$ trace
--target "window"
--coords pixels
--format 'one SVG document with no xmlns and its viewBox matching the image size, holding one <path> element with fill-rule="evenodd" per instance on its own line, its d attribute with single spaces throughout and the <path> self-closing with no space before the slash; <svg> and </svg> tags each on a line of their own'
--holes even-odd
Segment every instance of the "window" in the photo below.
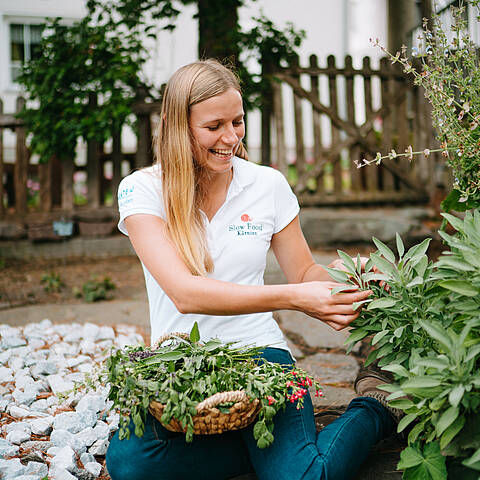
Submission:
<svg viewBox="0 0 480 480">
<path fill-rule="evenodd" d="M 15 82 L 21 72 L 22 66 L 25 62 L 38 57 L 40 53 L 40 44 L 43 26 L 42 25 L 24 24 L 10 24 L 10 43 L 11 51 L 10 55 L 11 75 L 12 82 Z"/>
</svg>

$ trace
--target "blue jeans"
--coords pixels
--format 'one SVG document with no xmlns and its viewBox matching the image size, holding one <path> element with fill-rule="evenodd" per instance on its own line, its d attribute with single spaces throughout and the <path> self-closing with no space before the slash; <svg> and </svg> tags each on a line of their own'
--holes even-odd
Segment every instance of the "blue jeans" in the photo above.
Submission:
<svg viewBox="0 0 480 480">
<path fill-rule="evenodd" d="M 119 441 L 118 431 L 112 439 L 107 454 L 107 468 L 112 480 L 214 480 L 227 479 L 254 471 L 260 480 L 344 480 L 351 480 L 374 444 L 393 432 L 394 422 L 387 410 L 375 399 L 364 397 L 354 399 L 347 408 L 346 412 L 318 433 L 316 432 L 311 397 L 304 396 L 304 409 L 297 410 L 294 404 L 289 404 L 275 416 L 273 445 L 265 449 L 259 449 L 253 437 L 253 425 L 243 430 L 216 435 L 196 436 L 191 444 L 186 444 L 183 434 L 168 431 L 152 416 L 148 414 L 144 436 L 138 439 L 131 429 L 130 439 Z M 293 364 L 293 360 L 286 350 L 267 348 L 262 355 L 266 360 L 283 364 Z"/>
</svg>

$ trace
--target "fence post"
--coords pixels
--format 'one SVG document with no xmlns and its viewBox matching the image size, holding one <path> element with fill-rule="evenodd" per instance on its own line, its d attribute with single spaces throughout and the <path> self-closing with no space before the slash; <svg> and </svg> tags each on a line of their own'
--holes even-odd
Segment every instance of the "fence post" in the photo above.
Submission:
<svg viewBox="0 0 480 480">
<path fill-rule="evenodd" d="M 40 207 L 41 211 L 46 212 L 51 211 L 52 205 L 52 197 L 51 193 L 52 187 L 52 164 L 50 159 L 47 163 L 40 163 L 38 166 L 38 170 L 40 189 L 39 193 L 40 201 Z"/>
<path fill-rule="evenodd" d="M 61 206 L 62 210 L 67 211 L 72 211 L 74 208 L 73 176 L 74 174 L 74 159 L 70 158 L 66 158 L 61 161 L 61 171 L 62 177 L 61 185 L 62 183 L 61 192 Z M 90 185 L 88 185 L 88 194 L 90 191 Z M 89 175 L 89 172 L 86 173 Z M 87 162 L 89 161 L 87 158 Z M 88 169 L 88 163 L 87 166 Z"/>
<path fill-rule="evenodd" d="M 329 71 L 328 80 L 330 109 L 336 114 L 338 114 L 337 81 L 336 83 L 337 74 L 335 73 L 336 67 L 335 57 L 332 55 L 327 56 L 327 64 Z M 331 160 L 333 168 L 334 191 L 338 193 L 342 191 L 342 183 L 341 170 L 340 155 L 336 158 L 332 158 Z M 340 140 L 340 136 L 339 131 L 332 121 L 331 128 L 331 145 L 334 146 L 338 144 Z"/>
<path fill-rule="evenodd" d="M 313 139 L 314 143 L 313 147 L 314 163 L 321 162 L 322 152 L 322 142 L 321 119 L 320 114 L 312 108 Z M 320 99 L 319 80 L 318 74 L 314 74 L 312 73 L 310 77 L 311 85 L 311 90 L 317 99 Z M 324 179 L 323 168 L 317 177 L 317 192 L 322 192 L 324 189 Z M 311 55 L 309 59 L 310 63 L 310 67 L 313 71 L 318 69 L 318 59 L 316 55 Z"/>
<path fill-rule="evenodd" d="M 99 142 L 91 138 L 87 143 L 87 163 L 86 167 L 87 171 L 87 197 L 89 206 L 93 207 L 97 207 L 101 205 L 100 190 L 100 174 L 101 174 L 99 154 Z M 93 110 L 97 108 L 98 103 L 98 99 L 96 94 L 92 92 L 89 95 L 89 101 L 90 109 Z M 68 170 L 65 174 L 69 174 Z"/>
<path fill-rule="evenodd" d="M 3 155 L 4 157 L 3 146 L 3 128 L 0 127 L 0 214 L 5 214 L 4 203 L 4 192 L 5 192 L 3 180 L 4 170 Z M 3 113 L 3 102 L 0 98 L 0 117 Z"/>
<path fill-rule="evenodd" d="M 29 156 L 26 144 L 26 134 L 24 126 L 16 127 L 16 161 L 14 167 L 15 202 L 15 210 L 17 214 L 24 215 L 27 213 L 27 180 Z M 22 97 L 18 97 L 16 103 L 16 113 L 20 112 L 25 107 L 25 99 Z"/>
</svg>

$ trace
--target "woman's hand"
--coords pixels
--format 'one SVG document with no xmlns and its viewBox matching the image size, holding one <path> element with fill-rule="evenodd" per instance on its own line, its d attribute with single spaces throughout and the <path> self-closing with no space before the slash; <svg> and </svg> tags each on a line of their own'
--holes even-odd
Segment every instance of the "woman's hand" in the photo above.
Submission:
<svg viewBox="0 0 480 480">
<path fill-rule="evenodd" d="M 348 271 L 347 270 L 343 262 L 339 257 L 338 259 L 336 259 L 328 265 L 329 268 L 333 268 L 344 271 Z M 365 266 L 367 262 L 369 259 L 365 257 L 360 257 L 361 265 L 361 271 L 364 272 L 365 270 Z M 356 266 L 357 261 L 357 257 L 352 257 L 352 260 Z"/>
<path fill-rule="evenodd" d="M 372 291 L 360 291 L 354 286 L 348 286 L 349 290 L 333 295 L 331 293 L 332 289 L 343 285 L 338 283 L 327 281 L 316 281 L 298 284 L 296 285 L 298 297 L 298 307 L 297 309 L 307 314 L 324 322 L 336 330 L 341 330 L 345 328 L 359 316 L 361 309 L 353 310 L 353 303 L 362 301 L 366 299 L 371 295 Z"/>
</svg>

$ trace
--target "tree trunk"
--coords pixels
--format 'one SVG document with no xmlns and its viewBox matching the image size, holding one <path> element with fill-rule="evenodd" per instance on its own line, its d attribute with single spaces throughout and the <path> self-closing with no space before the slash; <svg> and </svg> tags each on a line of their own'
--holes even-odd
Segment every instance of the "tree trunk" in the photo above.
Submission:
<svg viewBox="0 0 480 480">
<path fill-rule="evenodd" d="M 239 53 L 237 44 L 238 24 L 238 8 L 241 4 L 241 0 L 198 0 L 199 40 L 198 48 L 199 58 L 215 58 L 221 61 L 227 59 L 235 65 L 238 65 L 238 57 Z"/>
</svg>

